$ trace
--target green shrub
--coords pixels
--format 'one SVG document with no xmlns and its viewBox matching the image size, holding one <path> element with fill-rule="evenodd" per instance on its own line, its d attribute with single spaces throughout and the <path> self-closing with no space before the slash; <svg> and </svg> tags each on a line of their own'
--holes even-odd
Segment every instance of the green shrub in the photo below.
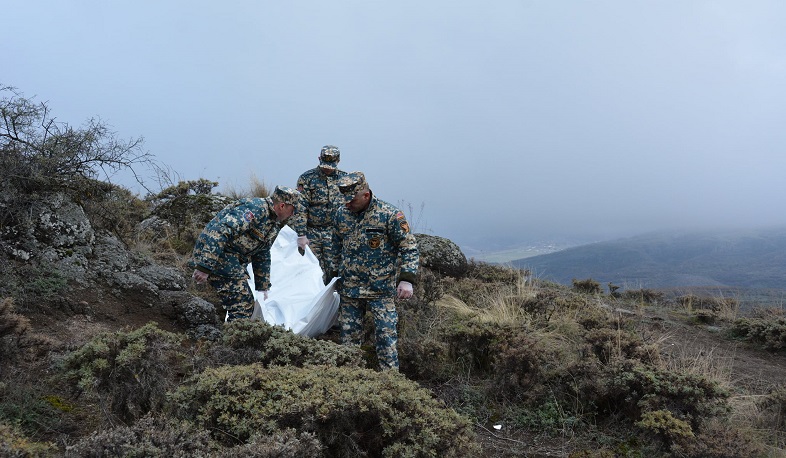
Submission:
<svg viewBox="0 0 786 458">
<path fill-rule="evenodd" d="M 674 417 L 670 411 L 666 410 L 656 410 L 642 413 L 642 419 L 634 424 L 649 433 L 653 433 L 661 437 L 670 442 L 678 439 L 695 437 L 692 428 L 687 422 Z"/>
<path fill-rule="evenodd" d="M 145 416 L 133 424 L 94 432 L 66 449 L 65 456 L 73 458 L 82 457 L 88 458 L 97 457 L 168 457 L 174 458 L 211 457 L 221 448 L 212 442 L 207 431 L 196 427 L 190 423 L 149 416 Z"/>
<path fill-rule="evenodd" d="M 516 409 L 512 412 L 513 416 L 512 420 L 514 425 L 532 430 L 543 431 L 550 435 L 559 434 L 564 434 L 572 430 L 579 421 L 577 417 L 565 411 L 561 405 L 553 399 L 548 399 L 540 404 L 533 407 L 521 407 Z"/>
<path fill-rule="evenodd" d="M 294 366 L 301 367 L 310 365 L 331 366 L 336 367 L 345 366 L 360 367 L 363 363 L 360 351 L 352 347 L 339 345 L 330 341 L 313 339 L 297 335 L 279 326 L 272 326 L 261 320 L 238 320 L 224 324 L 221 342 L 211 349 L 212 357 L 217 363 L 242 365 L 254 363 L 260 363 L 266 366 Z"/>
<path fill-rule="evenodd" d="M 598 404 L 604 406 L 610 412 L 619 412 L 634 420 L 640 419 L 644 413 L 667 409 L 676 418 L 688 422 L 694 430 L 698 430 L 703 420 L 726 413 L 728 409 L 727 399 L 729 394 L 714 381 L 702 376 L 673 372 L 645 366 L 638 362 L 627 360 L 613 363 L 609 368 L 609 376 L 606 385 L 606 390 Z"/>
<path fill-rule="evenodd" d="M 602 327 L 586 330 L 585 339 L 591 353 L 595 355 L 601 363 L 607 364 L 614 360 L 619 358 L 637 360 L 646 363 L 651 363 L 659 361 L 659 352 L 657 348 L 651 345 L 645 345 L 639 336 L 626 329 Z"/>
<path fill-rule="evenodd" d="M 394 371 L 379 372 L 355 368 L 311 367 L 307 368 L 281 367 L 267 369 L 258 363 L 250 366 L 229 366 L 207 370 L 193 377 L 174 391 L 169 400 L 178 417 L 194 421 L 213 432 L 215 438 L 226 444 L 247 442 L 254 434 L 267 434 L 283 428 L 293 428 L 301 432 L 314 433 L 326 450 L 327 456 L 477 456 L 479 451 L 468 420 L 449 409 L 432 397 L 431 393 Z"/>
<path fill-rule="evenodd" d="M 163 404 L 166 391 L 176 383 L 178 374 L 182 373 L 182 363 L 185 355 L 180 347 L 182 336 L 159 329 L 156 323 L 152 322 L 135 330 L 100 334 L 81 348 L 68 354 L 62 362 L 64 378 L 82 390 L 109 398 L 111 412 L 125 421 L 131 421 L 159 408 Z"/>
<path fill-rule="evenodd" d="M 208 431 L 186 421 L 178 421 L 171 418 L 145 416 L 131 426 L 120 426 L 106 430 L 94 432 L 68 447 L 65 454 L 67 458 L 85 458 L 114 456 L 131 457 L 188 458 L 230 458 L 240 456 L 251 458 L 280 458 L 284 457 L 315 458 L 322 456 L 322 447 L 315 435 L 307 432 L 299 433 L 293 429 L 278 430 L 270 434 L 257 434 L 252 436 L 247 443 L 232 447 L 226 447 L 212 440 Z"/>
<path fill-rule="evenodd" d="M 730 330 L 730 334 L 734 337 L 749 341 L 759 345 L 768 350 L 777 351 L 786 347 L 786 317 L 780 316 L 774 316 L 761 318 L 755 317 L 738 319 L 734 321 Z"/>
<path fill-rule="evenodd" d="M 452 325 L 442 330 L 440 338 L 446 342 L 449 348 L 448 361 L 453 361 L 453 369 L 463 373 L 478 372 L 484 374 L 490 374 L 495 354 L 495 347 L 502 330 L 499 325 L 491 323 L 485 323 L 472 320 L 463 320 L 457 319 Z"/>
</svg>

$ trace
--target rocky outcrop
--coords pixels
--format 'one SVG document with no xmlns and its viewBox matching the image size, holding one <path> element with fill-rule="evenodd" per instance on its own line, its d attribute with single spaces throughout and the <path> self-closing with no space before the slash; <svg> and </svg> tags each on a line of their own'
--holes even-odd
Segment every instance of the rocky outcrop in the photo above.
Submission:
<svg viewBox="0 0 786 458">
<path fill-rule="evenodd" d="M 182 324 L 189 333 L 199 337 L 212 338 L 218 334 L 216 313 L 213 305 L 185 291 L 187 283 L 183 273 L 178 269 L 157 264 L 145 256 L 129 251 L 123 242 L 107 232 L 95 232 L 83 209 L 64 194 L 52 194 L 41 199 L 25 222 L 3 230 L 0 234 L 0 242 L 6 255 L 20 267 L 34 267 L 32 271 L 62 278 L 69 286 L 71 291 L 101 291 L 98 297 L 110 295 L 126 305 L 129 313 L 136 307 L 150 308 L 160 307 L 164 313 Z M 88 304 L 79 297 L 74 297 L 64 308 L 76 313 L 89 314 L 100 308 L 100 304 Z M 14 281 L 20 284 L 38 280 L 33 278 L 19 278 Z"/>
<path fill-rule="evenodd" d="M 415 234 L 420 254 L 420 265 L 445 275 L 456 277 L 461 277 L 465 275 L 468 269 L 468 263 L 466 257 L 458 246 L 450 240 L 442 237 L 424 234 Z"/>
</svg>

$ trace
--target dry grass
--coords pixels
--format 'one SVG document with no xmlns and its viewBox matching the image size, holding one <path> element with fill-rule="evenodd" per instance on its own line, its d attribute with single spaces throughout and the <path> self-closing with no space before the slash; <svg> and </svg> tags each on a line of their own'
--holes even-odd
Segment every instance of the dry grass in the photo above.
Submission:
<svg viewBox="0 0 786 458">
<path fill-rule="evenodd" d="M 223 194 L 235 200 L 243 198 L 254 197 L 264 198 L 269 196 L 272 190 L 265 182 L 252 173 L 249 179 L 249 183 L 244 187 L 239 188 L 232 184 L 224 186 Z"/>
<path fill-rule="evenodd" d="M 463 316 L 471 317 L 479 322 L 503 325 L 518 325 L 527 324 L 532 321 L 530 316 L 521 306 L 522 301 L 535 297 L 535 288 L 522 281 L 509 287 L 503 287 L 481 294 L 476 305 L 472 306 L 451 295 L 446 295 L 436 301 L 435 305 L 455 312 Z"/>
<path fill-rule="evenodd" d="M 721 349 L 717 346 L 709 347 L 697 341 L 680 344 L 670 342 L 672 336 L 664 335 L 659 345 L 663 348 L 668 348 L 673 350 L 663 352 L 667 356 L 663 358 L 664 367 L 671 371 L 685 373 L 702 376 L 720 383 L 722 387 L 729 388 L 733 385 L 732 380 L 734 361 L 734 353 L 729 353 L 729 349 Z"/>
</svg>

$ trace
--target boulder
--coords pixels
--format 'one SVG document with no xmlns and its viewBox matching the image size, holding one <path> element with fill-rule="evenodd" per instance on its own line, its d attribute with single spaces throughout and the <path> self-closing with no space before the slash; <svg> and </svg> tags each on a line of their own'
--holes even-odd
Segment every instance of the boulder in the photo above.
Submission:
<svg viewBox="0 0 786 458">
<path fill-rule="evenodd" d="M 468 263 L 466 257 L 458 246 L 450 240 L 442 237 L 424 234 L 413 234 L 415 235 L 420 253 L 420 265 L 445 275 L 456 277 L 461 277 L 465 275 L 468 269 Z"/>
</svg>

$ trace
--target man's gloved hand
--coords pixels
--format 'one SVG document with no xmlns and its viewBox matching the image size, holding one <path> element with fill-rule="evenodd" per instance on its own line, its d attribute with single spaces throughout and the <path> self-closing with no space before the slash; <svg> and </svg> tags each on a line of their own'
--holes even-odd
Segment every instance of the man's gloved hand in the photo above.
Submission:
<svg viewBox="0 0 786 458">
<path fill-rule="evenodd" d="M 265 302 L 268 298 L 268 290 L 264 290 L 263 292 L 262 290 L 263 296 L 263 300 L 265 300 Z"/>
<path fill-rule="evenodd" d="M 404 281 L 400 281 L 397 288 L 397 299 L 407 299 L 412 297 L 413 293 L 413 286 L 410 282 Z"/>
<path fill-rule="evenodd" d="M 298 248 L 303 249 L 309 244 L 309 240 L 308 240 L 307 236 L 298 236 L 297 238 L 297 242 Z"/>
</svg>

